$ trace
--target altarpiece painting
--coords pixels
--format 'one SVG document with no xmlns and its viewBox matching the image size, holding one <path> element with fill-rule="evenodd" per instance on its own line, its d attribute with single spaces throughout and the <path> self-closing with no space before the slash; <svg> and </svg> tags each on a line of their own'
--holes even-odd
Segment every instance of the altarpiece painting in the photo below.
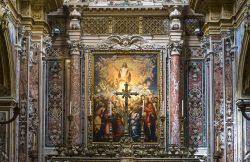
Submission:
<svg viewBox="0 0 250 162">
<path fill-rule="evenodd" d="M 92 89 L 93 93 L 92 102 L 90 109 L 91 113 L 93 113 L 93 142 L 108 142 L 111 134 L 113 142 L 118 142 L 126 131 L 133 140 L 135 142 L 139 141 L 142 134 L 144 135 L 144 142 L 157 142 L 159 138 L 159 119 L 160 107 L 158 103 L 159 97 L 159 51 L 153 51 L 94 51 L 92 57 L 92 70 L 93 68 L 92 80 L 93 84 Z M 127 100 L 127 107 L 126 104 L 126 96 L 122 93 L 130 93 Z M 144 117 L 143 122 L 141 119 L 142 113 L 144 113 Z"/>
</svg>

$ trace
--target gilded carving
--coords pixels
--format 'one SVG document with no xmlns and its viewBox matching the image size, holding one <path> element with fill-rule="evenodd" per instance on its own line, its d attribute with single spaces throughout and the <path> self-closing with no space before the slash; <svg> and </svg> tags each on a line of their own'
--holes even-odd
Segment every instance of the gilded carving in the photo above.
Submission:
<svg viewBox="0 0 250 162">
<path fill-rule="evenodd" d="M 2 10 L 0 13 L 0 23 L 2 24 L 0 24 L 3 31 L 7 29 L 8 27 L 8 20 L 9 22 L 8 17 L 10 13 L 10 12 L 5 3 L 2 2 L 1 4 L 2 6 L 1 5 L 0 10 Z"/>
<path fill-rule="evenodd" d="M 23 1 L 21 4 L 21 14 L 24 16 L 29 16 L 30 14 L 30 3 L 27 1 Z"/>
<path fill-rule="evenodd" d="M 32 17 L 35 19 L 39 20 L 43 18 L 42 16 L 43 14 L 43 6 L 41 5 L 32 5 L 32 10 L 31 14 L 32 12 Z"/>
</svg>

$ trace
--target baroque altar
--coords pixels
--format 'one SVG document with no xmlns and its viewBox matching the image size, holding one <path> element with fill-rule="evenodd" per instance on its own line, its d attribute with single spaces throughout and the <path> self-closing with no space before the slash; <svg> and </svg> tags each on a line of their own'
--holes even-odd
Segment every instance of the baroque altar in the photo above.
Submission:
<svg viewBox="0 0 250 162">
<path fill-rule="evenodd" d="M 185 119 L 182 115 L 180 119 L 181 128 L 180 133 L 181 138 L 180 144 L 167 144 L 166 123 L 166 110 L 164 110 L 164 102 L 162 98 L 163 89 L 162 84 L 162 78 L 163 50 L 166 50 L 166 46 L 156 45 L 140 36 L 123 36 L 111 36 L 95 46 L 80 45 L 84 46 L 87 54 L 87 65 L 84 66 L 90 69 L 86 72 L 89 77 L 86 81 L 87 96 L 86 109 L 85 113 L 86 117 L 86 126 L 87 130 L 84 135 L 85 144 L 76 145 L 73 143 L 72 124 L 74 118 L 71 114 L 71 106 L 70 113 L 68 117 L 69 129 L 67 141 L 67 145 L 56 147 L 58 155 L 50 158 L 55 161 L 181 161 L 197 161 L 194 155 L 197 150 L 194 145 L 186 146 L 184 140 L 184 125 Z M 152 110 L 147 110 L 150 105 Z"/>
<path fill-rule="evenodd" d="M 185 1 L 158 2 L 144 1 L 98 1 L 79 3 L 77 7 L 69 2 L 64 3 L 69 7 L 70 15 L 70 26 L 68 43 L 70 48 L 71 94 L 67 114 L 68 123 L 67 143 L 55 147 L 58 155 L 49 157 L 53 161 L 174 161 L 199 161 L 194 157 L 197 150 L 195 145 L 187 144 L 185 132 L 186 119 L 184 113 L 184 107 L 180 95 L 180 58 L 183 41 L 182 34 L 181 15 L 186 5 Z M 147 16 L 141 16 L 137 10 L 142 7 L 157 9 L 157 23 L 162 36 L 154 36 L 144 35 L 147 31 L 148 34 L 159 33 L 152 22 Z M 136 8 L 133 17 L 122 17 L 110 15 L 113 9 L 118 10 L 130 9 Z M 83 92 L 79 91 L 79 86 L 76 80 L 80 81 L 79 75 L 84 75 L 81 83 L 84 88 Z M 105 17 L 90 17 L 95 15 L 92 10 L 109 15 Z M 171 65 L 171 79 L 167 78 L 168 74 L 164 68 Z M 84 100 L 80 102 L 79 97 L 80 93 L 84 94 Z M 167 90 L 174 94 L 171 98 L 166 95 Z M 80 74 L 78 70 L 79 66 L 84 69 L 84 73 Z M 84 108 L 81 116 L 82 121 L 79 117 L 81 107 Z M 98 27 L 91 23 L 100 23 Z M 105 7 L 107 11 L 100 9 Z M 84 129 L 80 129 L 81 124 Z"/>
</svg>

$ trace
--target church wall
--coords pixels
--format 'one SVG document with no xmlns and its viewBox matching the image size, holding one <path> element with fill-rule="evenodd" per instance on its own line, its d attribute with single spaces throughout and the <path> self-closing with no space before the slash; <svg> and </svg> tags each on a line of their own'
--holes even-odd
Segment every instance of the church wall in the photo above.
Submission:
<svg viewBox="0 0 250 162">
<path fill-rule="evenodd" d="M 20 76 L 20 80 L 17 76 L 17 93 L 19 97 L 21 112 L 19 116 L 17 146 L 18 157 L 17 161 L 32 161 L 31 157 L 33 149 L 38 150 L 40 155 L 39 162 L 49 158 L 50 155 L 55 154 L 55 146 L 67 144 L 69 131 L 67 115 L 69 114 L 70 101 L 73 100 L 76 113 L 73 132 L 74 139 L 74 143 L 83 143 L 87 141 L 84 137 L 87 138 L 88 130 L 86 121 L 88 102 L 85 95 L 89 92 L 86 82 L 89 76 L 87 70 L 89 62 L 87 49 L 95 49 L 99 43 L 106 39 L 112 34 L 122 35 L 127 34 L 140 34 L 147 41 L 162 48 L 161 51 L 164 59 L 163 64 L 163 100 L 166 104 L 166 138 L 170 132 L 168 123 L 169 117 L 169 100 L 171 93 L 168 88 L 171 68 L 169 64 L 169 50 L 167 46 L 170 42 L 169 31 L 164 29 L 164 27 L 169 28 L 167 20 L 164 14 L 153 18 L 149 16 L 128 17 L 124 20 L 118 15 L 111 17 L 105 16 L 95 17 L 88 16 L 83 18 L 81 31 L 83 32 L 80 41 L 85 46 L 80 48 L 80 56 L 72 55 L 70 59 L 66 41 L 68 36 L 67 18 L 61 15 L 53 18 L 50 24 L 52 31 L 53 47 L 42 54 L 43 36 L 39 31 L 27 32 L 22 40 L 22 51 L 20 55 L 20 70 L 18 66 L 16 71 Z M 237 80 L 235 75 L 239 60 L 242 43 L 241 39 L 244 32 L 243 24 L 236 29 L 235 37 L 239 52 L 232 54 L 232 50 L 234 43 L 234 39 L 232 35 L 224 32 L 209 35 L 211 50 L 207 48 L 207 53 L 199 45 L 199 35 L 195 41 L 192 37 L 196 37 L 194 31 L 201 26 L 202 17 L 198 20 L 194 18 L 188 18 L 183 21 L 185 33 L 185 47 L 181 56 L 181 95 L 184 99 L 185 111 L 187 121 L 185 130 L 186 144 L 198 146 L 198 154 L 207 156 L 208 161 L 213 159 L 213 154 L 217 151 L 222 151 L 221 161 L 228 162 L 242 160 L 240 156 L 250 149 L 250 122 L 243 120 L 243 129 L 247 130 L 242 134 L 243 138 L 237 136 L 241 136 L 241 124 L 236 125 L 236 120 L 241 121 L 235 105 L 236 92 L 235 87 Z M 14 23 L 9 23 L 10 37 L 13 44 L 18 37 L 15 34 L 17 31 Z M 0 126 L 0 130 L 5 130 L 0 132 L 0 139 L 7 138 L 8 126 Z M 0 140 L 0 148 L 9 149 L 8 140 Z M 7 112 L 0 111 L 0 118 L 5 119 Z M 160 23 L 159 28 L 150 28 L 153 26 Z M 43 55 L 45 60 L 41 61 L 41 55 Z M 26 29 L 32 29 L 28 24 Z M 246 147 L 241 150 L 242 144 Z M 75 89 L 69 89 L 73 85 Z M 235 59 L 231 56 L 236 54 Z M 169 142 L 167 138 L 165 145 Z M 128 28 L 123 28 L 127 24 Z M 45 130 L 44 134 L 41 129 Z M 94 25 L 98 22 L 98 26 Z"/>
</svg>

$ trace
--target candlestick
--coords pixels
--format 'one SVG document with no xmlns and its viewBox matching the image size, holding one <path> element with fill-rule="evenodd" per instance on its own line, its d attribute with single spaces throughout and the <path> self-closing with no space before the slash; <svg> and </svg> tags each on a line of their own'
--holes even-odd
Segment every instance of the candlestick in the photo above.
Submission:
<svg viewBox="0 0 250 162">
<path fill-rule="evenodd" d="M 92 111 L 91 108 L 92 110 L 91 105 L 91 101 L 89 101 L 89 114 L 91 117 L 92 113 Z"/>
<path fill-rule="evenodd" d="M 112 109 L 111 100 L 109 105 L 110 105 L 109 109 L 110 107 L 109 113 L 110 111 L 110 116 L 112 116 Z"/>
<path fill-rule="evenodd" d="M 72 114 L 72 110 L 71 106 L 72 102 L 70 101 L 69 114 L 70 116 Z"/>
<path fill-rule="evenodd" d="M 184 103 L 182 99 L 182 118 L 184 115 Z"/>
</svg>

